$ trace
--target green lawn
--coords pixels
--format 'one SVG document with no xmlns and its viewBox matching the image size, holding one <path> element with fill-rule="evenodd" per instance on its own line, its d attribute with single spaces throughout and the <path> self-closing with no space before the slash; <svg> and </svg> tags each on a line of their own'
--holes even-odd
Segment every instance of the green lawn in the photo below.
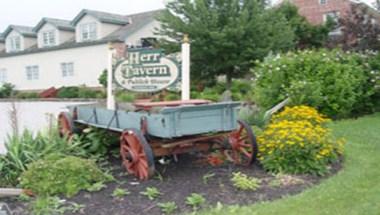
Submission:
<svg viewBox="0 0 380 215">
<path fill-rule="evenodd" d="M 347 120 L 334 123 L 333 127 L 335 135 L 345 137 L 347 141 L 344 168 L 340 173 L 317 186 L 295 196 L 289 197 L 272 202 L 265 202 L 249 206 L 239 207 L 235 206 L 203 212 L 203 214 L 207 214 L 270 215 L 348 215 L 380 215 L 380 113 L 355 120 Z"/>
</svg>

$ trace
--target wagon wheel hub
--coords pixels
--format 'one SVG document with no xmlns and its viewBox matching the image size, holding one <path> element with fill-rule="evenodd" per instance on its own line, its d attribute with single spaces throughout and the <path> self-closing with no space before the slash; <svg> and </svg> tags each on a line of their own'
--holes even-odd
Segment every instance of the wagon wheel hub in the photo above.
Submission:
<svg viewBox="0 0 380 215">
<path fill-rule="evenodd" d="M 154 174 L 154 163 L 153 154 L 151 149 L 144 138 L 139 131 L 135 130 L 136 131 L 127 131 L 122 134 L 121 139 L 120 152 L 123 166 L 127 169 L 128 172 L 134 175 L 141 180 L 146 180 Z"/>
<path fill-rule="evenodd" d="M 255 137 L 252 130 L 250 126 L 249 126 L 244 122 L 238 120 L 238 129 L 230 133 L 228 137 L 228 141 L 231 147 L 231 150 L 226 152 L 225 154 L 229 160 L 232 160 L 235 164 L 248 166 L 252 164 L 255 160 L 257 155 L 258 149 Z"/>
</svg>

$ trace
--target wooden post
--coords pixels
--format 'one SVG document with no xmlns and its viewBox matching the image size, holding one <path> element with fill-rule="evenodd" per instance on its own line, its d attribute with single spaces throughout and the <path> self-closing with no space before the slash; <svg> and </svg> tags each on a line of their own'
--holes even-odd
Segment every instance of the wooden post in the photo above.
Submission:
<svg viewBox="0 0 380 215">
<path fill-rule="evenodd" d="M 115 110 L 115 99 L 113 93 L 113 61 L 114 49 L 111 42 L 108 45 L 108 59 L 107 78 L 107 109 L 111 110 Z"/>
<path fill-rule="evenodd" d="M 181 94 L 182 100 L 190 100 L 190 46 L 189 39 L 187 34 L 185 34 L 182 46 L 182 89 Z"/>
</svg>

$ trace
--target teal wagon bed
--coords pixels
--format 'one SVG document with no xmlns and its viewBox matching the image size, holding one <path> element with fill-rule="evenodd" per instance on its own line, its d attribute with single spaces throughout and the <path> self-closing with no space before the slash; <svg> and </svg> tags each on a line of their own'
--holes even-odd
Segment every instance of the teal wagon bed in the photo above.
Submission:
<svg viewBox="0 0 380 215">
<path fill-rule="evenodd" d="M 110 110 L 94 105 L 69 106 L 69 111 L 60 113 L 58 118 L 60 134 L 64 137 L 68 137 L 87 127 L 95 127 L 115 132 L 120 133 L 120 154 L 123 166 L 131 173 L 140 179 L 145 180 L 154 175 L 155 169 L 155 158 L 171 155 L 176 156 L 180 154 L 196 151 L 205 152 L 219 151 L 230 160 L 239 165 L 251 165 L 255 160 L 258 152 L 256 140 L 251 128 L 244 122 L 238 120 L 238 110 L 240 103 L 233 102 L 213 103 L 202 100 L 195 100 L 191 101 L 159 102 L 136 103 L 131 110 L 120 109 Z"/>
</svg>

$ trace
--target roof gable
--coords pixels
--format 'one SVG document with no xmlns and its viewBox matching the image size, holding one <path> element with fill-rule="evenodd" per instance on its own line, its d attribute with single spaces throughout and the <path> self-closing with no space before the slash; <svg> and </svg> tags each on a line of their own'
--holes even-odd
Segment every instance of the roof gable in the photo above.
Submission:
<svg viewBox="0 0 380 215">
<path fill-rule="evenodd" d="M 4 32 L 2 36 L 5 38 L 7 37 L 9 33 L 13 30 L 21 34 L 22 36 L 36 38 L 37 36 L 35 32 L 33 31 L 33 27 L 26 26 L 14 25 L 10 25 Z"/>
<path fill-rule="evenodd" d="M 65 31 L 75 31 L 75 27 L 71 25 L 71 22 L 67 20 L 51 18 L 46 18 L 46 17 L 42 19 L 33 30 L 34 32 L 38 32 L 46 23 L 48 23 L 56 27 L 57 29 Z"/>
<path fill-rule="evenodd" d="M 84 9 L 77 15 L 71 23 L 74 27 L 85 15 L 90 15 L 97 19 L 98 20 L 103 23 L 106 23 L 120 25 L 125 25 L 129 23 L 128 17 L 122 15 L 109 13 L 98 11 Z"/>
</svg>

